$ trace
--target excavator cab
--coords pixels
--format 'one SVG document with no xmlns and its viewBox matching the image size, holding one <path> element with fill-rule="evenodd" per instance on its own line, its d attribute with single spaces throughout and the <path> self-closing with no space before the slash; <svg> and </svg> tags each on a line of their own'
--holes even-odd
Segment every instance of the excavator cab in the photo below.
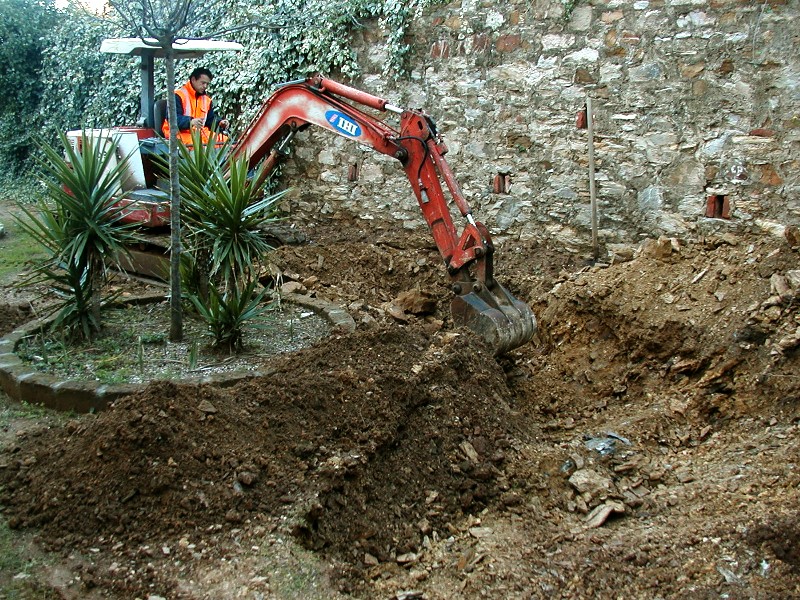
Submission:
<svg viewBox="0 0 800 600">
<path fill-rule="evenodd" d="M 165 50 L 158 46 L 156 40 L 143 40 L 139 38 L 109 38 L 101 42 L 100 51 L 104 53 L 123 54 L 140 58 L 141 92 L 140 96 L 141 112 L 137 127 L 153 134 L 161 135 L 160 126 L 166 114 L 166 105 L 164 105 L 160 120 L 155 116 L 158 100 L 155 89 L 155 58 L 165 58 Z M 197 59 L 210 52 L 229 51 L 241 51 L 244 46 L 235 42 L 212 40 L 191 40 L 187 39 L 174 41 L 172 49 L 175 60 Z"/>
<path fill-rule="evenodd" d="M 120 151 L 128 157 L 127 163 L 133 175 L 125 179 L 119 204 L 124 207 L 121 221 L 147 228 L 155 229 L 167 227 L 170 219 L 169 198 L 163 187 L 164 176 L 161 165 L 163 161 L 155 157 L 168 155 L 168 146 L 160 128 L 166 114 L 166 100 L 157 98 L 155 88 L 155 60 L 165 56 L 165 50 L 158 46 L 156 40 L 143 40 L 139 38 L 109 38 L 101 42 L 100 51 L 104 53 L 121 54 L 139 58 L 141 83 L 139 120 L 132 126 L 98 130 L 68 132 L 66 137 L 78 139 L 86 133 L 93 138 L 106 138 L 125 141 L 119 144 Z M 172 45 L 175 60 L 197 59 L 209 52 L 243 50 L 243 45 L 234 42 L 211 40 L 178 40 Z M 134 147 L 127 151 L 132 138 Z"/>
</svg>

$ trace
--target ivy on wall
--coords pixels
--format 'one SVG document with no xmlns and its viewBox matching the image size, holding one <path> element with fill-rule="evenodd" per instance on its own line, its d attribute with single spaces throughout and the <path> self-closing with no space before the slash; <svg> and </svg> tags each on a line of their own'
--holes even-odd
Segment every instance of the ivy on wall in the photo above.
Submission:
<svg viewBox="0 0 800 600">
<path fill-rule="evenodd" d="M 405 39 L 413 18 L 438 0 L 279 0 L 260 8 L 239 0 L 225 0 L 215 4 L 209 12 L 209 21 L 203 33 L 235 27 L 249 21 L 267 23 L 266 27 L 251 27 L 233 37 L 244 46 L 244 51 L 235 55 L 230 53 L 207 55 L 207 63 L 214 73 L 213 92 L 226 115 L 240 115 L 240 121 L 249 121 L 277 83 L 305 77 L 315 72 L 351 80 L 359 74 L 357 56 L 353 46 L 353 34 L 360 29 L 377 28 L 381 31 L 386 49 L 384 73 L 387 78 L 399 78 L 406 74 L 409 52 Z M 194 65 L 182 67 L 185 77 Z"/>
<path fill-rule="evenodd" d="M 563 12 L 562 21 L 567 22 L 571 19 L 572 15 L 580 0 L 560 0 L 563 7 Z"/>
<path fill-rule="evenodd" d="M 39 80 L 43 60 L 42 53 L 44 45 L 40 38 L 54 27 L 58 19 L 58 14 L 53 4 L 45 0 L 0 0 L 0 87 L 3 91 L 3 98 L 0 107 L 0 170 L 13 172 L 28 159 L 29 150 L 39 122 L 37 108 L 43 93 Z"/>
<path fill-rule="evenodd" d="M 59 24 L 48 36 L 41 79 L 42 88 L 46 91 L 40 107 L 43 129 L 49 133 L 67 130 L 115 125 L 115 115 L 120 115 L 132 124 L 130 116 L 139 105 L 135 98 L 140 86 L 138 63 L 128 58 L 125 65 L 118 59 L 99 53 L 100 42 L 105 38 L 121 35 L 111 22 L 94 18 L 81 11 L 66 10 Z"/>
</svg>

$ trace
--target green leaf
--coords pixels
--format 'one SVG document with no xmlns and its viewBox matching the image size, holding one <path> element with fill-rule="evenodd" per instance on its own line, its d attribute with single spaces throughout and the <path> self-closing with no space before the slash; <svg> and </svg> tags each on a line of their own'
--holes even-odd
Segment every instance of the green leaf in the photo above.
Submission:
<svg viewBox="0 0 800 600">
<path fill-rule="evenodd" d="M 120 183 L 127 168 L 126 159 L 115 165 L 109 162 L 116 152 L 116 144 L 113 140 L 98 142 L 83 134 L 79 140 L 81 152 L 77 152 L 65 135 L 61 134 L 63 154 L 46 144 L 41 145 L 43 180 L 51 198 L 39 202 L 36 210 L 20 204 L 22 217 L 16 219 L 22 229 L 46 249 L 50 258 L 36 268 L 24 284 L 48 282 L 65 297 L 56 325 L 76 330 L 87 338 L 100 328 L 99 315 L 101 299 L 97 293 L 104 282 L 106 261 L 116 261 L 127 252 L 126 245 L 134 239 L 129 225 L 120 224 L 121 208 L 115 204 L 125 195 L 114 196 L 120 189 Z"/>
<path fill-rule="evenodd" d="M 200 315 L 205 320 L 209 327 L 209 331 L 214 339 L 214 346 L 225 346 L 232 351 L 241 351 L 243 347 L 243 337 L 246 329 L 256 327 L 263 328 L 267 326 L 264 315 L 277 307 L 276 303 L 265 303 L 266 289 L 256 293 L 257 282 L 252 281 L 242 289 L 233 288 L 223 293 L 214 284 L 210 288 L 209 300 L 205 302 L 197 296 L 188 296 Z"/>
</svg>

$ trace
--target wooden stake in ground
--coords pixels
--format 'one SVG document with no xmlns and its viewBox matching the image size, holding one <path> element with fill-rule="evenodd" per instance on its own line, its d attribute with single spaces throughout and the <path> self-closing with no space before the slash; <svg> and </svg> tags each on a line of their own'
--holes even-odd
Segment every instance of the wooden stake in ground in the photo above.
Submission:
<svg viewBox="0 0 800 600">
<path fill-rule="evenodd" d="M 586 105 L 586 109 L 588 136 L 588 162 L 591 211 L 592 245 L 593 257 L 596 261 L 599 257 L 598 238 L 598 230 L 597 207 L 595 185 L 595 167 L 593 137 L 593 129 L 594 125 L 592 105 L 592 98 L 587 95 Z"/>
</svg>

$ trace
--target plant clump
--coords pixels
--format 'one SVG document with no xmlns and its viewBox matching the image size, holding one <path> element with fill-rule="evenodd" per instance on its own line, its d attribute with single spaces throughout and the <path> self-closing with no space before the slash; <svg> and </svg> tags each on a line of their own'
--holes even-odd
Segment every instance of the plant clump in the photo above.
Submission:
<svg viewBox="0 0 800 600">
<path fill-rule="evenodd" d="M 266 301 L 268 289 L 260 287 L 259 278 L 265 258 L 272 249 L 261 226 L 279 220 L 277 202 L 286 192 L 266 194 L 270 181 L 263 164 L 251 174 L 249 170 L 247 157 L 233 155 L 230 142 L 218 145 L 213 138 L 204 144 L 195 132 L 192 150 L 180 144 L 181 159 L 179 165 L 183 199 L 182 212 L 186 251 L 182 274 L 186 289 L 194 292 L 187 294 L 201 318 L 205 320 L 214 339 L 214 345 L 237 351 L 243 350 L 243 336 L 246 329 L 269 327 L 263 316 L 278 305 Z"/>
<path fill-rule="evenodd" d="M 44 174 L 42 179 L 50 198 L 40 200 L 35 210 L 21 204 L 19 208 L 26 218 L 18 218 L 18 224 L 48 253 L 48 258 L 34 269 L 30 277 L 23 284 L 48 282 L 62 300 L 56 304 L 57 315 L 53 327 L 72 337 L 90 339 L 101 330 L 102 292 L 109 263 L 117 263 L 135 237 L 130 226 L 122 223 L 123 208 L 118 203 L 126 194 L 120 192 L 122 179 L 127 168 L 127 158 L 115 163 L 117 143 L 114 139 L 97 139 L 83 132 L 76 147 L 61 133 L 64 155 L 46 143 L 42 145 L 44 157 L 41 164 Z"/>
</svg>

